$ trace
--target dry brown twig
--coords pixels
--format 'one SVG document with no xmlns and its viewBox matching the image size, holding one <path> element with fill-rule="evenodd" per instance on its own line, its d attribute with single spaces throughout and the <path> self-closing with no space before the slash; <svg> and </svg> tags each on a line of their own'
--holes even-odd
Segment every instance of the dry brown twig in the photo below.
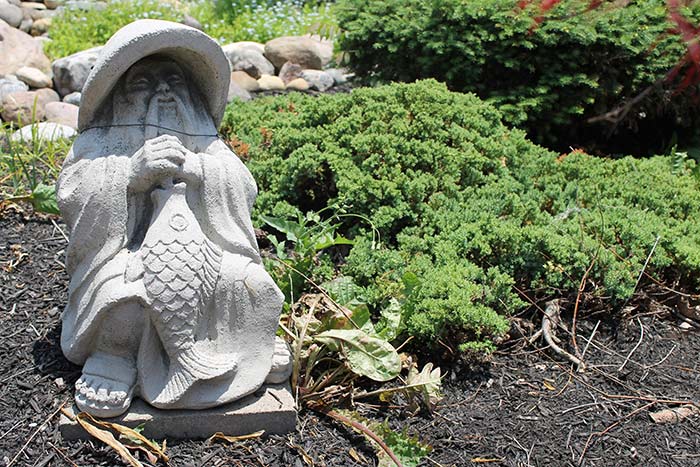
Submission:
<svg viewBox="0 0 700 467">
<path fill-rule="evenodd" d="M 561 348 L 557 343 L 558 339 L 555 334 L 555 330 L 560 321 L 560 299 L 555 299 L 547 302 L 542 320 L 542 335 L 547 343 L 552 349 L 556 353 L 564 357 L 576 365 L 579 372 L 586 370 L 584 361 Z"/>
</svg>

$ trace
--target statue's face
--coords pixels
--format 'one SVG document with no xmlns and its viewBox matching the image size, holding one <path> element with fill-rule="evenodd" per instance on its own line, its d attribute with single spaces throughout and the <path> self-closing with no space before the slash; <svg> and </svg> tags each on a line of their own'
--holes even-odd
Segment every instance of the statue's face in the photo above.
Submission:
<svg viewBox="0 0 700 467">
<path fill-rule="evenodd" d="M 161 107 L 176 107 L 176 100 L 182 103 L 189 103 L 189 92 L 183 71 L 176 63 L 158 58 L 145 58 L 132 66 L 126 73 L 124 85 L 124 96 L 133 114 L 141 118 L 145 117 L 153 98 L 157 99 L 154 103 Z"/>
</svg>

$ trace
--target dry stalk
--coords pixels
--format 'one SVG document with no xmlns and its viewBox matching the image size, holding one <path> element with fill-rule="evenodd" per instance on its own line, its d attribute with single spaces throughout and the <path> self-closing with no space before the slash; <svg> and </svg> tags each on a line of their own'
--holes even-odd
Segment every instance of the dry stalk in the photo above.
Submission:
<svg viewBox="0 0 700 467">
<path fill-rule="evenodd" d="M 557 339 L 555 334 L 555 330 L 560 321 L 560 300 L 558 299 L 547 302 L 542 320 L 542 334 L 546 342 L 552 349 L 556 353 L 578 366 L 578 372 L 585 371 L 585 363 L 579 358 L 562 349 L 557 343 Z"/>
</svg>

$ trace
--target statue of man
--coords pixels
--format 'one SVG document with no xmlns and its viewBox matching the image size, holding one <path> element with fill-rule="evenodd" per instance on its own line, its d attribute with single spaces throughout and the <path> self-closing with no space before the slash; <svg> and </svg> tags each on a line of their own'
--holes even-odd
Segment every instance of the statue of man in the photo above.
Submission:
<svg viewBox="0 0 700 467">
<path fill-rule="evenodd" d="M 61 344 L 66 358 L 85 367 L 75 389 L 77 407 L 96 416 L 111 417 L 125 412 L 136 395 L 158 408 L 207 408 L 237 399 L 257 390 L 270 375 L 277 324 L 283 296 L 263 267 L 249 216 L 258 190 L 247 168 L 216 135 L 225 108 L 229 79 L 229 63 L 218 45 L 202 32 L 176 23 L 142 19 L 119 30 L 105 46 L 84 87 L 79 118 L 79 133 L 63 166 L 57 186 L 59 206 L 72 235 L 65 261 L 71 278 L 68 303 L 64 311 Z"/>
</svg>

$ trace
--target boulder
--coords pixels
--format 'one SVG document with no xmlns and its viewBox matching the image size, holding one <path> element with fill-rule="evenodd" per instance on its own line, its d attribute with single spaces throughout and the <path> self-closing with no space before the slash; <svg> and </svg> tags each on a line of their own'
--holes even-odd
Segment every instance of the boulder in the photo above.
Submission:
<svg viewBox="0 0 700 467">
<path fill-rule="evenodd" d="M 52 122 L 40 122 L 32 125 L 28 125 L 23 127 L 12 134 L 11 139 L 14 142 L 32 141 L 35 133 L 37 138 L 43 141 L 55 141 L 61 139 L 72 137 L 76 135 L 76 131 L 71 127 Z"/>
<path fill-rule="evenodd" d="M 262 75 L 258 80 L 259 88 L 261 91 L 280 90 L 284 90 L 285 86 L 284 82 L 278 77 L 273 75 Z"/>
<path fill-rule="evenodd" d="M 44 5 L 45 3 L 46 7 L 53 10 L 60 6 L 62 4 L 62 0 L 44 0 Z"/>
<path fill-rule="evenodd" d="M 41 70 L 45 72 L 49 72 L 51 68 L 50 62 L 43 51 L 42 44 L 36 41 L 29 35 L 19 30 L 12 27 L 4 21 L 0 21 L 0 75 L 12 74 L 17 70 L 23 66 L 30 66 Z"/>
<path fill-rule="evenodd" d="M 17 70 L 15 74 L 20 81 L 22 81 L 32 88 L 43 88 L 52 87 L 52 79 L 39 69 L 32 67 L 28 67 L 24 66 Z"/>
<path fill-rule="evenodd" d="M 296 79 L 301 77 L 303 69 L 300 65 L 290 62 L 285 62 L 281 68 L 278 75 L 286 85 L 287 84 Z"/>
<path fill-rule="evenodd" d="M 64 96 L 74 92 L 80 92 L 97 58 L 102 47 L 98 46 L 57 60 L 52 65 L 55 87 L 60 95 Z"/>
<path fill-rule="evenodd" d="M 22 21 L 18 29 L 19 29 L 23 32 L 27 33 L 27 34 L 31 33 L 31 28 L 33 24 L 33 20 L 29 17 L 25 17 Z"/>
<path fill-rule="evenodd" d="M 51 25 L 51 18 L 43 18 L 39 19 L 35 19 L 31 27 L 31 31 L 30 32 L 32 36 L 40 36 L 43 34 L 47 33 Z"/>
<path fill-rule="evenodd" d="M 272 75 L 275 71 L 274 65 L 267 60 L 261 53 L 251 48 L 241 48 L 230 52 L 226 55 L 231 65 L 231 71 L 243 71 L 252 77 L 256 79 L 265 74 Z"/>
<path fill-rule="evenodd" d="M 3 101 L 4 97 L 10 94 L 17 92 L 24 92 L 29 90 L 27 84 L 19 80 L 13 75 L 8 75 L 5 77 L 0 79 L 0 103 Z"/>
<path fill-rule="evenodd" d="M 298 64 L 304 68 L 309 69 L 321 69 L 323 64 L 323 56 L 320 43 L 319 41 L 307 36 L 286 36 L 271 40 L 265 44 L 265 56 L 278 70 L 287 61 Z"/>
<path fill-rule="evenodd" d="M 301 76 L 304 79 L 309 83 L 311 89 L 314 89 L 322 92 L 327 90 L 334 85 L 334 81 L 331 75 L 323 71 L 312 69 L 307 69 L 302 71 Z"/>
<path fill-rule="evenodd" d="M 241 41 L 222 46 L 222 49 L 227 56 L 230 57 L 230 54 L 235 53 L 242 49 L 250 49 L 258 52 L 263 55 L 265 50 L 263 44 L 257 42 L 249 41 Z"/>
<path fill-rule="evenodd" d="M 309 89 L 310 88 L 309 84 L 305 79 L 301 78 L 296 78 L 286 84 L 286 89 L 290 90 L 305 91 Z"/>
<path fill-rule="evenodd" d="M 5 96 L 0 104 L 1 109 L 0 116 L 2 116 L 3 121 L 10 122 L 21 125 L 29 123 L 33 121 L 41 121 L 45 119 L 45 105 L 36 91 L 22 91 L 9 94 Z"/>
<path fill-rule="evenodd" d="M 80 105 L 81 96 L 81 92 L 73 92 L 63 97 L 62 101 L 66 103 L 72 104 L 78 106 Z"/>
<path fill-rule="evenodd" d="M 318 46 L 323 66 L 327 65 L 333 59 L 334 45 L 332 40 L 324 38 L 319 35 L 313 34 L 309 34 L 305 36 L 310 38 L 316 41 Z"/>
<path fill-rule="evenodd" d="M 243 101 L 248 101 L 252 99 L 252 97 L 249 92 L 237 84 L 235 81 L 231 80 L 229 84 L 227 102 L 230 102 L 236 98 L 237 98 Z"/>
<path fill-rule="evenodd" d="M 45 121 L 57 123 L 76 129 L 78 125 L 78 117 L 79 107 L 75 105 L 63 102 L 50 102 L 45 107 Z"/>
<path fill-rule="evenodd" d="M 233 71 L 231 74 L 231 81 L 235 83 L 246 91 L 251 92 L 259 91 L 260 87 L 258 81 L 254 78 L 249 75 L 244 71 Z"/>
<path fill-rule="evenodd" d="M 17 28 L 19 27 L 22 21 L 24 16 L 23 12 L 21 8 L 11 3 L 7 0 L 0 0 L 0 18 L 7 23 L 12 27 Z"/>
<path fill-rule="evenodd" d="M 348 76 L 343 70 L 335 68 L 330 68 L 330 69 L 323 70 L 332 77 L 336 85 L 343 84 L 348 81 Z"/>
<path fill-rule="evenodd" d="M 25 9 L 25 12 L 28 12 L 28 16 L 33 20 L 35 20 L 47 18 L 51 18 L 57 14 L 56 10 L 47 10 L 49 9 L 38 10 L 34 9 L 30 10 Z M 27 16 L 25 13 L 25 18 Z"/>
<path fill-rule="evenodd" d="M 60 96 L 52 89 L 47 88 L 38 89 L 34 91 L 39 97 L 43 107 L 50 102 L 60 102 Z"/>
</svg>

